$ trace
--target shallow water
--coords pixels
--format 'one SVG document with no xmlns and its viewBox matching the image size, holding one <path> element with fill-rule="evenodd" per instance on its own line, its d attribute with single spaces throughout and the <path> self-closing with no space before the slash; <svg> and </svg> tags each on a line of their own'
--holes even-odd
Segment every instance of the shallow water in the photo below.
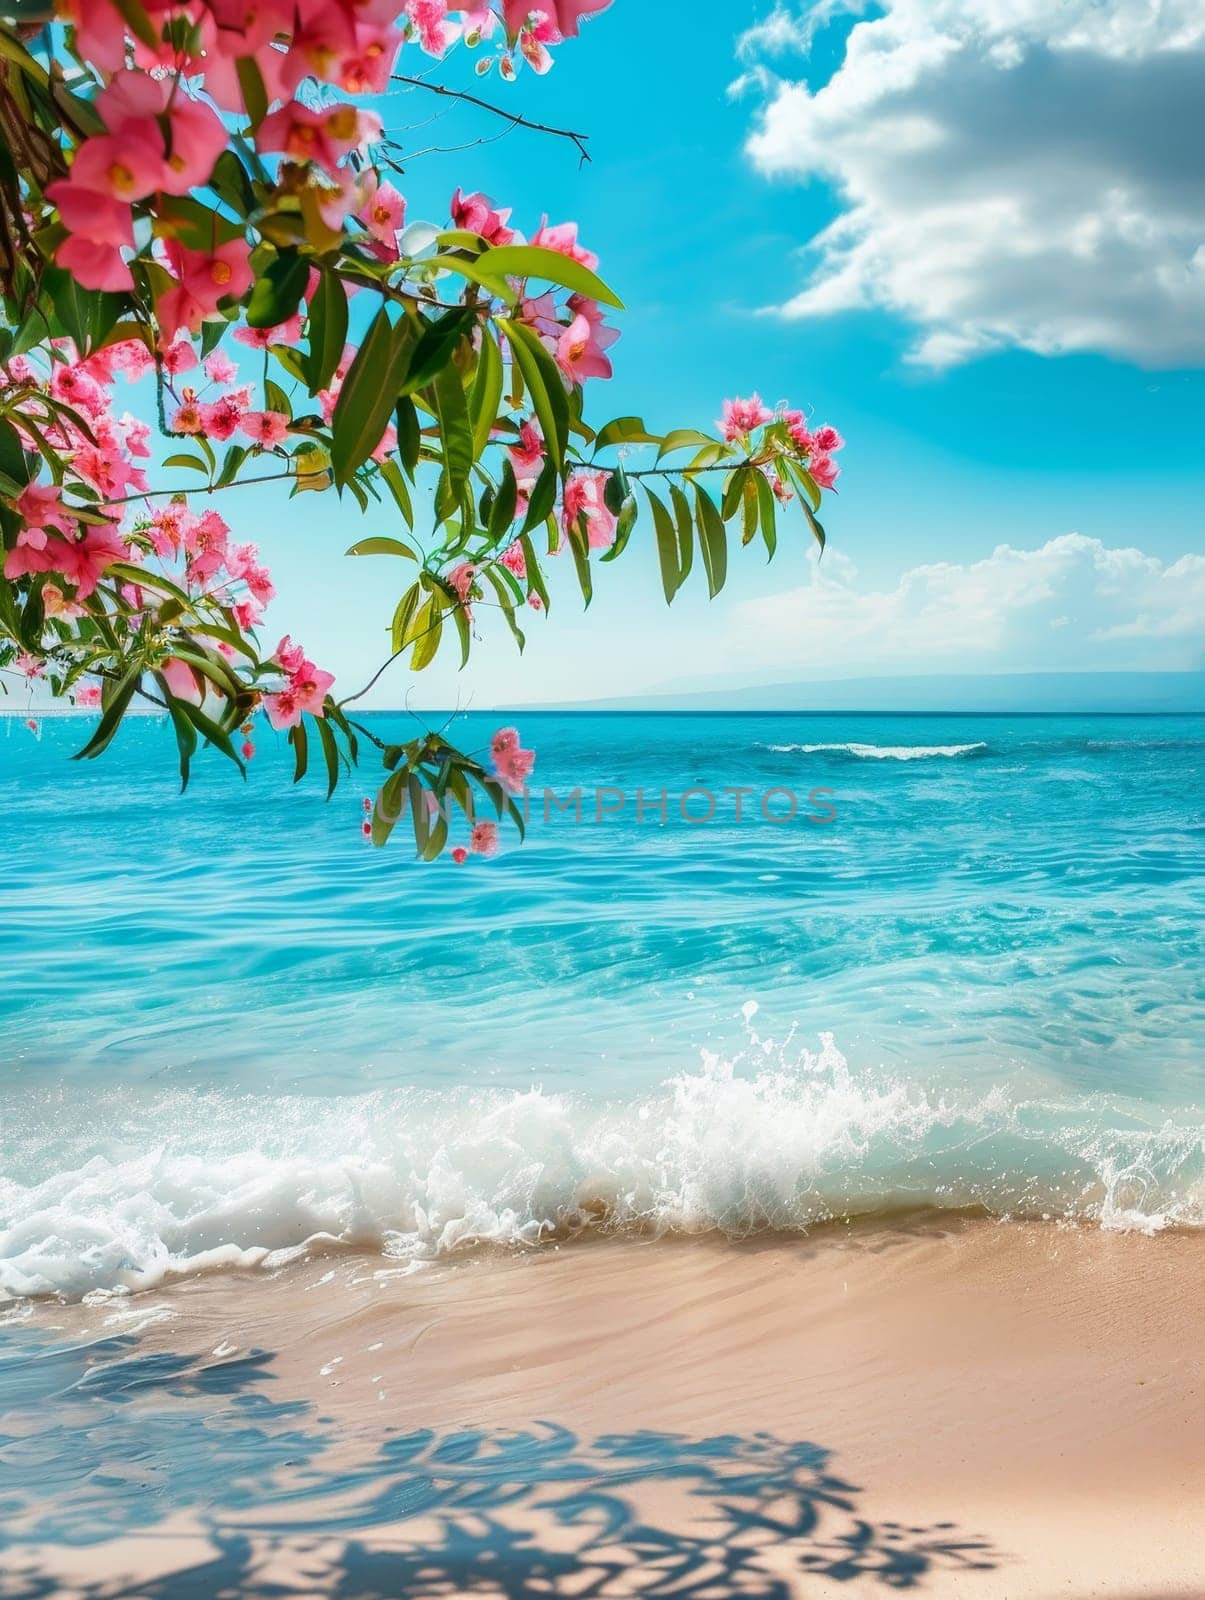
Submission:
<svg viewBox="0 0 1205 1600">
<path fill-rule="evenodd" d="M 48 719 L 36 741 L 16 718 L 0 723 L 0 817 L 8 832 L 0 1149 L 0 1292 L 12 1295 L 140 1288 L 184 1267 L 254 1261 L 321 1233 L 421 1259 L 482 1239 L 527 1243 L 592 1222 L 739 1232 L 921 1204 L 1080 1217 L 1139 1230 L 1205 1222 L 1205 962 L 1202 957 L 1205 731 L 1196 717 L 775 716 L 522 716 L 521 731 L 538 750 L 537 785 L 585 792 L 582 823 L 543 811 L 537 787 L 529 842 L 493 862 L 419 867 L 398 847 L 375 853 L 359 839 L 361 785 L 353 780 L 328 807 L 317 788 L 281 782 L 287 752 L 264 748 L 245 787 L 215 757 L 177 798 L 165 730 L 140 721 L 100 763 L 68 764 L 80 724 Z M 686 822 L 677 802 L 690 789 L 715 795 L 714 820 Z M 794 821 L 766 821 L 761 797 L 786 788 L 798 798 Z M 454 732 L 464 747 L 484 746 L 499 718 L 469 717 Z M 623 814 L 593 820 L 601 786 L 625 793 Z M 404 717 L 377 717 L 378 731 L 414 726 Z"/>
</svg>

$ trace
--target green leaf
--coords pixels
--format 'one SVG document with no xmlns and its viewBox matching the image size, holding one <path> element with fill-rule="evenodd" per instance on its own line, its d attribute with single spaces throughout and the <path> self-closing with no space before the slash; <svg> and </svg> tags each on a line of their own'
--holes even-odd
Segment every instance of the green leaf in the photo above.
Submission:
<svg viewBox="0 0 1205 1600">
<path fill-rule="evenodd" d="M 678 554 L 679 588 L 688 576 L 693 566 L 694 533 L 692 511 L 688 500 L 683 490 L 675 482 L 670 490 L 678 536 Z"/>
<path fill-rule="evenodd" d="M 707 435 L 693 429 L 682 429 L 673 431 L 665 436 L 661 443 L 658 460 L 680 448 L 705 446 L 715 442 Z"/>
<path fill-rule="evenodd" d="M 641 418 L 635 417 L 624 417 L 613 420 L 601 429 L 594 440 L 594 447 L 597 452 L 614 445 L 625 444 L 662 444 L 662 438 L 649 432 Z"/>
<path fill-rule="evenodd" d="M 623 502 L 617 517 L 615 539 L 610 547 L 601 558 L 604 563 L 616 560 L 623 554 L 637 521 L 638 507 L 634 497 L 630 497 Z"/>
<path fill-rule="evenodd" d="M 419 461 L 422 442 L 420 425 L 416 408 L 412 400 L 404 397 L 399 399 L 396 409 L 395 418 L 398 436 L 398 456 L 412 482 Z"/>
<path fill-rule="evenodd" d="M 207 476 L 210 470 L 206 463 L 198 458 L 187 454 L 175 454 L 165 459 L 164 466 L 168 467 L 193 470 Z"/>
<path fill-rule="evenodd" d="M 343 382 L 332 420 L 332 464 L 336 484 L 342 486 L 378 445 L 389 422 L 406 369 L 412 337 L 406 321 L 392 324 L 383 305 L 377 314 Z"/>
<path fill-rule="evenodd" d="M 414 520 L 413 506 L 409 490 L 400 468 L 391 457 L 380 464 L 379 473 L 386 484 L 408 527 L 413 528 Z"/>
<path fill-rule="evenodd" d="M 488 530 L 495 541 L 501 540 L 515 519 L 518 493 L 516 478 L 510 458 L 506 457 L 503 462 L 501 478 L 488 523 Z"/>
<path fill-rule="evenodd" d="M 295 761 L 293 783 L 297 784 L 303 779 L 308 768 L 308 737 L 303 720 L 289 730 L 288 741 L 294 752 Z"/>
<path fill-rule="evenodd" d="M 73 756 L 72 760 L 93 759 L 101 754 L 110 744 L 139 686 L 143 669 L 139 662 L 130 667 L 109 694 L 96 728 L 87 743 Z"/>
<path fill-rule="evenodd" d="M 469 400 L 469 410 L 474 440 L 474 460 L 480 459 L 489 443 L 492 429 L 497 419 L 503 391 L 503 364 L 498 345 L 487 327 L 483 332 L 477 368 Z"/>
<path fill-rule="evenodd" d="M 473 437 L 465 395 L 459 371 L 454 365 L 446 365 L 435 379 L 433 387 L 439 419 L 446 482 L 454 504 L 458 508 L 463 500 L 473 464 Z"/>
<path fill-rule="evenodd" d="M 433 660 L 437 654 L 442 634 L 443 618 L 435 601 L 432 597 L 426 601 L 416 616 L 413 626 L 415 645 L 411 661 L 411 669 L 416 672 L 424 670 Z"/>
<path fill-rule="evenodd" d="M 400 600 L 393 617 L 391 628 L 393 653 L 399 654 L 412 639 L 412 629 L 417 609 L 423 594 L 417 580 Z"/>
<path fill-rule="evenodd" d="M 700 486 L 695 486 L 696 516 L 700 547 L 707 579 L 710 598 L 714 598 L 725 585 L 727 565 L 727 544 L 726 531 L 719 511 L 712 500 Z"/>
<path fill-rule="evenodd" d="M 374 536 L 359 541 L 346 552 L 348 556 L 387 555 L 400 557 L 419 562 L 419 556 L 408 546 L 400 541 L 391 538 Z"/>
<path fill-rule="evenodd" d="M 520 535 L 519 543 L 524 553 L 529 590 L 537 594 L 542 602 L 546 614 L 550 608 L 550 599 L 534 544 L 526 532 Z"/>
<path fill-rule="evenodd" d="M 342 358 L 347 341 L 348 327 L 348 304 L 344 284 L 336 272 L 324 267 L 318 286 L 308 306 L 308 333 L 309 349 L 303 360 L 305 380 L 312 395 L 327 388 Z"/>
<path fill-rule="evenodd" d="M 756 481 L 762 535 L 768 551 L 768 559 L 772 559 L 775 553 L 777 540 L 777 502 L 772 486 L 764 474 L 759 472 Z"/>
<path fill-rule="evenodd" d="M 655 494 L 645 490 L 653 516 L 656 544 L 663 589 L 667 603 L 672 603 L 682 581 L 679 569 L 677 532 L 668 510 Z"/>
<path fill-rule="evenodd" d="M 257 127 L 268 113 L 269 97 L 257 62 L 250 55 L 236 59 L 236 71 L 246 110 L 253 127 Z"/>
<path fill-rule="evenodd" d="M 568 541 L 583 597 L 585 607 L 587 610 L 593 597 L 592 576 L 590 565 L 590 554 L 587 534 L 580 524 L 580 519 L 568 531 Z"/>
<path fill-rule="evenodd" d="M 721 515 L 725 522 L 731 519 L 740 507 L 748 468 L 741 468 L 730 475 L 725 486 L 722 500 Z"/>
<path fill-rule="evenodd" d="M 130 303 L 128 296 L 86 289 L 69 273 L 57 267 L 45 267 L 43 277 L 43 283 L 59 321 L 75 343 L 81 355 L 85 356 L 101 346 Z"/>
<path fill-rule="evenodd" d="M 338 784 L 340 772 L 339 754 L 334 734 L 326 718 L 322 717 L 314 719 L 321 743 L 328 776 L 327 801 L 332 797 Z"/>
<path fill-rule="evenodd" d="M 529 507 L 523 526 L 522 532 L 525 536 L 546 520 L 554 509 L 560 479 L 556 466 L 551 460 L 547 460 L 534 487 L 530 498 Z"/>
<path fill-rule="evenodd" d="M 250 327 L 260 329 L 270 328 L 284 322 L 295 313 L 306 290 L 311 264 L 310 258 L 303 256 L 295 249 L 288 248 L 275 255 L 264 272 L 255 282 L 247 308 L 246 321 Z"/>
<path fill-rule="evenodd" d="M 197 734 L 161 674 L 155 673 L 155 678 L 164 698 L 173 727 L 177 743 L 182 793 L 186 790 L 189 782 L 191 759 L 197 748 Z"/>
<path fill-rule="evenodd" d="M 559 470 L 563 470 L 569 429 L 569 408 L 563 380 L 559 368 L 534 331 L 521 323 L 505 320 L 498 325 L 509 341 L 513 358 L 531 395 L 533 406 L 540 422 L 548 454 Z"/>
<path fill-rule="evenodd" d="M 535 278 L 571 289 L 601 303 L 623 310 L 623 303 L 595 273 L 570 257 L 544 247 L 532 245 L 506 245 L 488 250 L 477 260 L 479 271 L 499 280 L 510 278 Z"/>
<path fill-rule="evenodd" d="M 621 464 L 608 477 L 604 486 L 604 505 L 614 515 L 618 516 L 631 492 L 629 481 Z"/>
<path fill-rule="evenodd" d="M 455 307 L 429 323 L 417 317 L 410 324 L 412 334 L 416 325 L 419 330 L 399 393 L 407 397 L 423 388 L 449 366 L 460 342 L 476 324 L 476 315 L 466 307 Z"/>
</svg>

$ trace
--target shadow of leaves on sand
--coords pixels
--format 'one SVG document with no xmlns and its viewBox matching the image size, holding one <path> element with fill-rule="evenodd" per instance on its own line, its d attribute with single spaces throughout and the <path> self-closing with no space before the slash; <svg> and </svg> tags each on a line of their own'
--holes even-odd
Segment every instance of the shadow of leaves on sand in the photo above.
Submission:
<svg viewBox="0 0 1205 1600">
<path fill-rule="evenodd" d="M 543 1422 L 523 1430 L 420 1430 L 373 1441 L 349 1439 L 303 1404 L 269 1400 L 270 1357 L 261 1352 L 226 1361 L 131 1353 L 122 1342 L 108 1341 L 106 1350 L 37 1352 L 26 1369 L 17 1405 L 5 1404 L 0 1429 L 0 1548 L 6 1549 L 0 1588 L 4 1600 L 208 1600 L 219 1595 L 261 1600 L 320 1594 L 339 1600 L 448 1600 L 465 1594 L 519 1600 L 543 1595 L 605 1600 L 622 1595 L 679 1600 L 789 1600 L 812 1574 L 837 1582 L 860 1579 L 900 1590 L 920 1587 L 943 1573 L 989 1570 L 997 1563 L 989 1544 L 946 1523 L 921 1528 L 859 1516 L 857 1488 L 831 1470 L 831 1452 L 813 1443 L 785 1441 L 766 1433 L 701 1438 L 645 1430 L 582 1440 L 565 1427 Z M 192 1513 L 210 1549 L 204 1559 L 161 1572 L 174 1546 L 159 1547 L 154 1579 L 71 1578 L 41 1570 L 38 1547 L 107 1545 L 104 1571 L 123 1571 L 120 1541 L 145 1536 L 180 1512 Z"/>
</svg>

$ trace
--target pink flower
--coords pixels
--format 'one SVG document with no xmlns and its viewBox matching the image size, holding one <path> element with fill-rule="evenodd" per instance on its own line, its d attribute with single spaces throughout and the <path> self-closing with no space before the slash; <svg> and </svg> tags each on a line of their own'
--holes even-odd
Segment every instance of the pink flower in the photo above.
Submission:
<svg viewBox="0 0 1205 1600">
<path fill-rule="evenodd" d="M 28 543 L 39 549 L 44 548 L 46 541 L 45 530 L 49 528 L 63 535 L 72 535 L 77 524 L 61 499 L 59 490 L 52 484 L 28 484 L 14 503 L 14 507 L 26 526 L 18 532 L 18 542 Z"/>
<path fill-rule="evenodd" d="M 522 792 L 534 768 L 536 757 L 534 751 L 519 748 L 515 748 L 503 752 L 495 757 L 495 771 L 497 776 L 510 793 L 517 794 Z"/>
<path fill-rule="evenodd" d="M 237 239 L 206 252 L 189 251 L 176 240 L 168 240 L 166 254 L 177 281 L 157 302 L 157 310 L 163 330 L 173 332 L 183 326 L 196 333 L 204 317 L 214 312 L 222 300 L 241 297 L 251 285 L 253 277 L 249 262 L 249 249 L 245 240 Z"/>
<path fill-rule="evenodd" d="M 472 853 L 487 857 L 495 856 L 499 847 L 499 834 L 498 825 L 493 822 L 484 821 L 478 823 L 472 828 L 470 836 L 470 849 Z"/>
<path fill-rule="evenodd" d="M 461 846 L 457 846 L 451 852 L 451 858 L 454 863 L 459 866 L 463 865 L 468 859 L 468 850 Z"/>
<path fill-rule="evenodd" d="M 465 561 L 447 573 L 446 580 L 464 606 L 468 603 L 477 574 L 476 565 Z"/>
<path fill-rule="evenodd" d="M 276 650 L 270 660 L 291 676 L 303 670 L 306 664 L 306 656 L 303 648 L 293 643 L 290 635 L 285 635 L 279 643 Z"/>
<path fill-rule="evenodd" d="M 136 382 L 152 369 L 154 363 L 152 354 L 145 343 L 140 339 L 128 339 L 107 347 L 104 353 L 114 368 L 124 374 L 129 381 Z"/>
<path fill-rule="evenodd" d="M 187 338 L 179 338 L 164 347 L 161 353 L 162 370 L 173 376 L 177 376 L 195 367 L 198 359 L 194 347 Z"/>
<path fill-rule="evenodd" d="M 145 531 L 157 555 L 164 560 L 173 559 L 183 547 L 187 531 L 191 531 L 197 519 L 183 502 L 175 502 L 159 508 L 153 513 L 150 524 Z"/>
<path fill-rule="evenodd" d="M 44 547 L 38 549 L 19 544 L 7 553 L 4 564 L 4 576 L 11 579 L 37 572 L 58 572 L 76 587 L 76 599 L 85 600 L 94 592 L 101 576 L 113 562 L 128 559 L 129 552 L 124 540 L 111 524 L 100 526 L 90 525 L 83 528 L 79 539 L 66 539 L 56 534 L 49 536 Z"/>
<path fill-rule="evenodd" d="M 590 549 L 608 549 L 614 542 L 617 524 L 614 516 L 605 506 L 604 491 L 607 474 L 601 472 L 574 474 L 566 485 L 563 498 L 563 525 L 566 531 L 584 527 Z"/>
<path fill-rule="evenodd" d="M 492 759 L 496 763 L 501 757 L 519 749 L 520 745 L 520 735 L 514 727 L 507 726 L 497 730 L 491 738 L 490 745 Z"/>
<path fill-rule="evenodd" d="M 48 581 L 43 584 L 41 595 L 45 616 L 60 616 L 66 618 L 76 618 L 85 614 L 84 609 L 75 602 L 66 599 L 61 588 L 55 583 Z"/>
<path fill-rule="evenodd" d="M 299 162 L 313 161 L 334 175 L 340 161 L 353 150 L 379 139 L 381 132 L 380 120 L 373 114 L 345 105 L 316 111 L 291 99 L 261 123 L 256 136 L 257 147 L 262 151 L 280 152 Z"/>
<path fill-rule="evenodd" d="M 111 292 L 120 292 L 134 287 L 133 276 L 120 251 L 116 246 L 94 242 L 77 235 L 71 235 L 60 244 L 55 255 L 56 263 L 87 289 Z"/>
<path fill-rule="evenodd" d="M 374 26 L 362 26 L 357 29 L 357 40 L 354 52 L 339 63 L 335 79 L 340 88 L 351 94 L 382 94 L 387 90 L 391 70 L 403 37 L 393 28 L 379 24 Z"/>
<path fill-rule="evenodd" d="M 272 411 L 254 411 L 242 414 L 239 424 L 242 431 L 262 446 L 269 447 L 276 446 L 284 443 L 288 436 L 288 418 L 283 414 Z"/>
<path fill-rule="evenodd" d="M 567 38 L 577 36 L 579 29 L 579 20 L 582 16 L 594 14 L 605 9 L 610 4 L 610 0 L 541 0 L 538 6 L 530 0 L 504 0 L 504 17 L 509 31 L 514 35 L 525 25 L 533 10 L 540 10 L 551 13 L 551 18 L 560 34 Z"/>
<path fill-rule="evenodd" d="M 205 692 L 192 668 L 178 658 L 170 657 L 162 662 L 158 669 L 172 695 L 175 699 L 198 705 L 202 703 Z"/>
<path fill-rule="evenodd" d="M 225 556 L 225 567 L 231 577 L 246 583 L 258 607 L 268 604 L 276 592 L 268 569 L 260 563 L 258 547 L 253 543 L 228 547 Z M 299 659 L 305 661 L 302 654 Z"/>
<path fill-rule="evenodd" d="M 172 101 L 168 114 L 171 154 L 166 157 L 159 186 L 165 193 L 182 196 L 207 183 L 218 159 L 227 147 L 228 134 L 216 112 L 201 102 L 178 93 Z"/>
<path fill-rule="evenodd" d="M 288 675 L 288 687 L 264 697 L 264 702 L 270 724 L 278 730 L 298 725 L 304 712 L 316 717 L 323 717 L 326 694 L 335 681 L 334 676 L 317 668 L 306 656 L 302 647 L 293 644 L 289 636 L 284 636 L 271 660 Z"/>
<path fill-rule="evenodd" d="M 152 117 L 136 117 L 124 122 L 116 132 L 90 137 L 79 148 L 71 168 L 70 182 L 77 187 L 129 204 L 143 198 L 161 187 L 164 179 L 163 140 L 158 124 Z"/>
<path fill-rule="evenodd" d="M 302 334 L 302 319 L 299 313 L 280 324 L 264 329 L 241 326 L 236 329 L 233 336 L 235 340 L 256 349 L 264 350 L 275 344 L 295 345 L 300 342 Z"/>
<path fill-rule="evenodd" d="M 826 424 L 817 430 L 814 438 L 816 450 L 828 456 L 844 447 L 845 441 L 836 428 Z"/>
<path fill-rule="evenodd" d="M 557 341 L 556 359 L 563 372 L 575 383 L 592 377 L 611 378 L 613 371 L 611 363 L 594 337 L 594 331 L 584 315 L 578 315 Z"/>
<path fill-rule="evenodd" d="M 534 611 L 539 612 L 543 610 L 543 602 L 539 594 L 534 592 L 528 595 L 527 605 Z"/>
<path fill-rule="evenodd" d="M 187 558 L 188 578 L 193 584 L 205 585 L 215 578 L 225 564 L 229 531 L 229 526 L 216 511 L 209 510 L 183 525 L 183 543 Z"/>
<path fill-rule="evenodd" d="M 527 565 L 526 558 L 522 545 L 516 542 L 507 548 L 500 557 L 500 564 L 521 581 L 525 581 L 527 577 Z"/>
<path fill-rule="evenodd" d="M 186 398 L 171 418 L 170 429 L 173 433 L 194 435 L 204 431 L 205 421 L 201 406 L 193 399 Z"/>
<path fill-rule="evenodd" d="M 101 696 L 100 686 L 94 685 L 83 685 L 76 688 L 74 692 L 76 704 L 83 708 L 94 708 L 100 706 Z"/>
<path fill-rule="evenodd" d="M 725 399 L 723 406 L 723 417 L 717 424 L 727 442 L 734 442 L 746 436 L 757 428 L 772 420 L 773 414 L 763 403 L 756 392 L 748 399 Z"/>
<path fill-rule="evenodd" d="M 822 489 L 831 490 L 840 474 L 840 468 L 827 454 L 819 454 L 812 457 L 808 464 L 808 470 L 815 481 Z"/>
<path fill-rule="evenodd" d="M 550 226 L 545 216 L 540 228 L 530 241 L 534 245 L 565 255 L 592 270 L 596 269 L 599 263 L 597 255 L 580 246 L 577 239 L 578 225 L 571 222 Z"/>
<path fill-rule="evenodd" d="M 392 184 L 376 182 L 374 177 L 372 191 L 356 214 L 372 236 L 396 256 L 397 252 L 396 237 L 404 224 L 406 203 L 400 192 Z"/>
<path fill-rule="evenodd" d="M 511 209 L 495 210 L 493 201 L 482 193 L 476 192 L 467 196 L 458 188 L 453 196 L 450 211 L 455 227 L 478 234 L 489 244 L 496 247 L 514 243 L 516 233 L 506 225 L 511 215 Z"/>
<path fill-rule="evenodd" d="M 537 475 L 543 465 L 545 455 L 544 442 L 539 433 L 531 421 L 525 421 L 520 428 L 518 445 L 509 447 L 509 453 L 516 475 L 525 477 Z"/>
<path fill-rule="evenodd" d="M 215 350 L 204 360 L 204 368 L 209 378 L 214 382 L 221 384 L 232 383 L 237 376 L 238 369 L 225 352 L 220 350 Z"/>
<path fill-rule="evenodd" d="M 215 402 L 201 407 L 203 430 L 210 438 L 220 441 L 227 441 L 242 427 L 245 414 L 246 391 L 236 391 L 223 396 Z"/>
<path fill-rule="evenodd" d="M 250 740 L 246 740 L 241 746 L 241 754 L 244 760 L 251 760 L 255 755 L 256 751 L 256 747 Z"/>
</svg>

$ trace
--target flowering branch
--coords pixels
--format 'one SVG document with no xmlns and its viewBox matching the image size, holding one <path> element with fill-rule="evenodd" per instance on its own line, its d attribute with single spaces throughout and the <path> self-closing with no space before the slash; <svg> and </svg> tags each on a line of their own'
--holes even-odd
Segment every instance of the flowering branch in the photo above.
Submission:
<svg viewBox="0 0 1205 1600">
<path fill-rule="evenodd" d="M 776 553 L 779 509 L 794 501 L 822 547 L 821 496 L 835 485 L 840 435 L 757 399 L 727 401 L 715 431 L 654 432 L 633 416 L 591 427 L 586 395 L 610 375 L 618 301 L 572 222 L 546 222 L 525 238 L 488 195 L 456 189 L 443 220 L 411 228 L 372 98 L 400 84 L 483 110 L 507 124 L 569 140 L 588 161 L 585 137 L 396 68 L 401 51 L 484 47 L 476 71 L 547 71 L 555 48 L 608 0 L 508 0 L 459 6 L 440 0 L 260 0 L 251 13 L 217 0 L 58 0 L 35 60 L 11 26 L 0 25 L 0 117 L 11 159 L 0 180 L 0 531 L 0 671 L 14 670 L 98 715 L 80 757 L 108 750 L 136 698 L 163 709 L 175 740 L 183 784 L 197 751 L 211 746 L 244 770 L 263 724 L 288 736 L 298 781 L 319 756 L 331 795 L 365 739 L 379 750 L 386 775 L 364 828 L 383 845 L 408 801 L 419 856 L 432 860 L 450 841 L 447 816 L 433 823 L 426 800 L 464 813 L 480 854 L 496 848 L 496 826 L 473 819 L 473 791 L 522 829 L 514 801 L 536 758 L 504 729 L 486 767 L 433 732 L 393 746 L 345 715 L 401 659 L 421 673 L 452 640 L 469 660 L 476 607 L 500 613 L 521 649 L 525 612 L 546 613 L 558 562 L 590 604 L 600 565 L 619 559 L 638 526 L 650 525 L 667 602 L 700 566 L 711 596 L 726 584 L 731 532 Z M 392 510 L 398 528 L 356 541 L 349 555 L 411 565 L 393 613 L 389 659 L 355 695 L 334 697 L 335 679 L 286 634 L 272 649 L 259 644 L 264 614 L 276 592 L 266 565 L 203 496 L 270 482 Z M 146 381 L 175 487 L 149 483 L 150 430 L 118 402 L 119 389 Z M 366 310 L 358 345 L 350 340 L 352 294 Z M 655 463 L 628 468 L 632 448 L 656 450 Z M 252 353 L 251 381 L 239 371 L 240 347 Z"/>
</svg>

